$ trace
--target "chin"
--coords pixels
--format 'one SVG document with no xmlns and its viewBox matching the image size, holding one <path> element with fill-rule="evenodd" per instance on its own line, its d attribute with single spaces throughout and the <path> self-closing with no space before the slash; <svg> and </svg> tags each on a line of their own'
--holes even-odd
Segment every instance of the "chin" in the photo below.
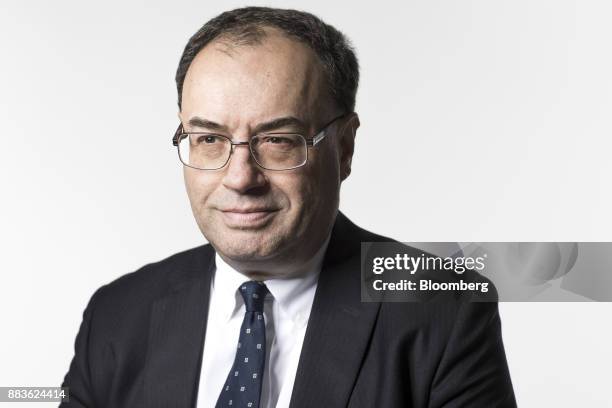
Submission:
<svg viewBox="0 0 612 408">
<path fill-rule="evenodd" d="M 261 232 L 257 233 L 246 231 L 232 231 L 225 234 L 219 239 L 209 239 L 209 241 L 218 252 L 229 259 L 239 262 L 244 262 L 265 260 L 278 255 L 282 250 L 282 240 L 271 237 L 261 237 Z"/>
</svg>

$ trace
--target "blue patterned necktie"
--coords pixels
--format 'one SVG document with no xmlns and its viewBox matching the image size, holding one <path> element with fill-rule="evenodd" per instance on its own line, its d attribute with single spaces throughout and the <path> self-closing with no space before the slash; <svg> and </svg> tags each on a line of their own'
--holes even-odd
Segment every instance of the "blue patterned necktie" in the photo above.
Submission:
<svg viewBox="0 0 612 408">
<path fill-rule="evenodd" d="M 263 312 L 264 300 L 269 291 L 263 282 L 247 281 L 240 286 L 239 291 L 244 300 L 246 310 L 240 333 L 235 359 L 226 381 L 216 404 L 216 408 L 238 407 L 251 408 L 259 408 L 265 361 L 266 348 L 265 323 Z"/>
</svg>

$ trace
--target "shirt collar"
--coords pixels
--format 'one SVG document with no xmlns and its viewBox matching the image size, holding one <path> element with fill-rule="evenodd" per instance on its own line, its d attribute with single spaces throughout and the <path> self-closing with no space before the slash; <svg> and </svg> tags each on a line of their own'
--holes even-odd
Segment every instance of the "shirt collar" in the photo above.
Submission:
<svg viewBox="0 0 612 408">
<path fill-rule="evenodd" d="M 295 278 L 269 279 L 264 281 L 272 297 L 266 297 L 266 302 L 274 300 L 278 303 L 279 310 L 288 317 L 294 320 L 302 320 L 309 315 L 317 282 L 321 269 L 324 256 L 330 239 L 331 233 L 314 257 L 313 267 L 303 275 Z M 250 278 L 237 271 L 224 261 L 217 252 L 215 258 L 216 270 L 211 284 L 212 298 L 225 321 L 229 320 L 245 304 L 238 290 L 239 286 Z"/>
<path fill-rule="evenodd" d="M 239 286 L 249 278 L 237 271 L 230 266 L 216 253 L 215 258 L 216 269 L 211 284 L 212 300 L 215 304 L 218 312 L 225 321 L 229 320 L 236 311 L 243 303 L 242 298 L 238 291 Z"/>
</svg>

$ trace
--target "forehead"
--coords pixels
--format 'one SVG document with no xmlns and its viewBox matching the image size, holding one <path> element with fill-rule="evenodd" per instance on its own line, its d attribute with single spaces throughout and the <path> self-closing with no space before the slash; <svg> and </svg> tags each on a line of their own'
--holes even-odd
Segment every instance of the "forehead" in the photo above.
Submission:
<svg viewBox="0 0 612 408">
<path fill-rule="evenodd" d="M 274 30 L 268 30 L 259 44 L 249 45 L 233 45 L 227 40 L 215 40 L 202 49 L 193 60 L 187 72 L 183 86 L 182 101 L 182 110 L 187 114 L 214 116 L 218 120 L 228 121 L 232 117 L 240 116 L 243 121 L 263 119 L 279 115 L 294 115 L 306 120 L 311 119 L 321 109 L 323 96 L 327 100 L 327 90 L 321 63 L 311 48 Z"/>
</svg>

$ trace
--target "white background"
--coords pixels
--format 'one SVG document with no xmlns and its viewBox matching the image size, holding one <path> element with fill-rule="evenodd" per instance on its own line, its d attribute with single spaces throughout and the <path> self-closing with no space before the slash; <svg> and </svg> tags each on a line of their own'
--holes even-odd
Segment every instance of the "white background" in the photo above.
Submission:
<svg viewBox="0 0 612 408">
<path fill-rule="evenodd" d="M 357 108 L 363 124 L 358 133 L 353 173 L 342 189 L 341 209 L 360 226 L 405 241 L 612 241 L 611 136 L 612 8 L 610 2 L 553 0 L 364 2 L 301 1 L 266 3 L 308 10 L 341 29 L 352 39 L 361 62 L 362 73 Z M 0 326 L 0 386 L 59 386 L 72 357 L 74 340 L 85 304 L 96 288 L 145 264 L 204 242 L 192 218 L 182 181 L 182 171 L 170 139 L 177 125 L 174 74 L 181 52 L 189 37 L 208 19 L 243 2 L 167 1 L 96 2 L 3 1 L 0 10 Z M 612 407 L 609 389 L 612 336 L 610 303 L 556 304 L 500 304 L 506 349 L 519 407 Z"/>
</svg>

